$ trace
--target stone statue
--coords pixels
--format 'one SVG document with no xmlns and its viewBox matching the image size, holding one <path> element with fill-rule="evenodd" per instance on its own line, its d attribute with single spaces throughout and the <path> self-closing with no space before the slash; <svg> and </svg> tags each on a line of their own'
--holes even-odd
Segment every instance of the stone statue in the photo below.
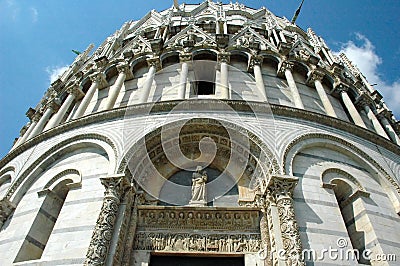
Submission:
<svg viewBox="0 0 400 266">
<path fill-rule="evenodd" d="M 202 168 L 201 166 L 197 166 L 196 171 L 193 173 L 192 178 L 192 190 L 191 188 L 192 193 L 192 197 L 188 205 L 205 206 L 206 204 L 206 184 L 208 177 L 206 171 L 202 171 L 201 172 Z"/>
</svg>

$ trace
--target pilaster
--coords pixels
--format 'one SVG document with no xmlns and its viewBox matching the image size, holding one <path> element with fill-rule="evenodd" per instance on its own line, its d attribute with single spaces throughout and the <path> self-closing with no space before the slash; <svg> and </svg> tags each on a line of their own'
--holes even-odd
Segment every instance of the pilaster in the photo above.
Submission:
<svg viewBox="0 0 400 266">
<path fill-rule="evenodd" d="M 101 178 L 101 182 L 105 188 L 103 203 L 91 240 L 84 265 L 105 265 L 109 253 L 111 241 L 113 237 L 114 227 L 116 222 L 121 201 L 125 193 L 130 187 L 129 180 L 123 175 L 117 175 Z"/>
<path fill-rule="evenodd" d="M 272 176 L 267 187 L 268 193 L 271 197 L 277 208 L 279 217 L 280 228 L 282 239 L 284 252 L 284 256 L 286 260 L 286 265 L 305 265 L 302 256 L 302 246 L 300 238 L 300 235 L 295 216 L 294 210 L 293 191 L 298 182 L 298 178 L 287 176 L 275 175 L 277 176 Z M 280 257 L 283 255 L 280 251 Z"/>
</svg>

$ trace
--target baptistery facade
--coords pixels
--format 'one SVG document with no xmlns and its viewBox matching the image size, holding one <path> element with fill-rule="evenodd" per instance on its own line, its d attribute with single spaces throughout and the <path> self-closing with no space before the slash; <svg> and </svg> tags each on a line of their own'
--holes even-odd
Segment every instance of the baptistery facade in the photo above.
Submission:
<svg viewBox="0 0 400 266">
<path fill-rule="evenodd" d="M 380 95 L 344 54 L 333 54 L 322 39 L 311 29 L 305 31 L 284 18 L 278 17 L 265 8 L 256 10 L 237 3 L 225 4 L 207 1 L 196 5 L 181 4 L 160 12 L 151 11 L 139 21 L 128 21 L 96 49 L 91 44 L 50 87 L 36 107 L 28 110 L 29 123 L 23 128 L 12 149 L 0 162 L 0 265 L 187 265 L 396 265 L 396 254 L 400 254 L 400 127 Z"/>
</svg>

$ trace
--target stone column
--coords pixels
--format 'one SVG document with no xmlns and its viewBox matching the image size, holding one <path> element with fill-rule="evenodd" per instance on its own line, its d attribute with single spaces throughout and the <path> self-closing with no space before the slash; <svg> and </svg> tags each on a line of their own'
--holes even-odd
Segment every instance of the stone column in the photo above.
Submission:
<svg viewBox="0 0 400 266">
<path fill-rule="evenodd" d="M 352 119 L 355 124 L 361 127 L 366 128 L 366 126 L 360 115 L 354 105 L 352 101 L 347 93 L 348 89 L 349 88 L 343 85 L 344 84 L 340 84 L 336 86 L 335 89 L 340 95 L 345 106 Z"/>
<path fill-rule="evenodd" d="M 92 74 L 89 78 L 91 79 L 92 83 L 86 94 L 82 100 L 77 110 L 73 116 L 72 119 L 76 119 L 82 116 L 85 112 L 94 94 L 97 90 L 102 88 L 106 86 L 107 84 L 106 77 L 104 73 L 100 73 L 99 72 Z"/>
<path fill-rule="evenodd" d="M 54 99 L 52 100 L 50 100 L 45 106 L 45 110 L 42 116 L 32 131 L 29 135 L 27 139 L 33 138 L 35 136 L 41 133 L 43 130 L 46 124 L 49 120 L 52 114 L 56 111 L 57 111 L 60 106 L 58 100 Z"/>
<path fill-rule="evenodd" d="M 34 129 L 36 126 L 40 118 L 40 114 L 41 113 L 37 112 L 32 117 L 30 124 L 28 128 L 24 134 L 24 135 L 19 138 L 15 146 L 13 147 L 16 147 L 24 142 L 28 139 L 28 137 Z"/>
<path fill-rule="evenodd" d="M 133 251 L 134 240 L 135 238 L 137 225 L 138 217 L 138 210 L 137 206 L 139 205 L 139 198 L 144 195 L 142 194 L 140 195 L 136 194 L 135 197 L 131 214 L 130 218 L 127 232 L 126 237 L 122 259 L 122 265 L 131 265 L 131 261 L 130 261 L 132 257 L 131 255 Z"/>
<path fill-rule="evenodd" d="M 128 63 L 124 62 L 117 65 L 118 76 L 113 86 L 110 87 L 107 102 L 105 107 L 104 110 L 109 110 L 113 108 L 121 89 L 124 83 L 127 78 L 132 78 L 133 76 Z"/>
<path fill-rule="evenodd" d="M 261 69 L 261 65 L 263 61 L 263 58 L 260 56 L 253 56 L 251 59 L 250 63 L 250 67 L 252 67 L 254 72 L 254 76 L 256 81 L 256 85 L 258 89 L 261 93 L 263 97 L 263 101 L 267 101 L 267 97 L 266 90 L 262 74 Z"/>
<path fill-rule="evenodd" d="M 363 108 L 372 124 L 376 132 L 377 133 L 381 136 L 385 138 L 390 139 L 389 138 L 386 133 L 379 121 L 373 112 L 370 106 L 370 104 L 374 104 L 374 102 L 372 98 L 365 94 L 361 94 L 357 100 L 356 103 L 359 107 Z"/>
<path fill-rule="evenodd" d="M 311 72 L 310 72 L 308 76 L 307 83 L 310 86 L 315 86 L 315 87 L 324 107 L 326 114 L 328 115 L 336 118 L 337 116 L 331 103 L 328 97 L 324 88 L 323 87 L 321 82 L 323 78 L 324 74 L 324 73 L 315 70 Z"/>
<path fill-rule="evenodd" d="M 83 98 L 84 94 L 79 84 L 75 84 L 73 85 L 67 89 L 68 96 L 56 114 L 51 118 L 49 122 L 46 126 L 45 129 L 49 129 L 59 125 L 68 110 L 74 101 L 81 100 L 79 99 Z"/>
<path fill-rule="evenodd" d="M 378 114 L 378 118 L 381 122 L 387 133 L 390 138 L 395 144 L 400 145 L 400 139 L 399 137 L 393 128 L 390 122 L 388 121 L 392 120 L 392 114 L 389 110 L 385 109 L 381 109 Z"/>
<path fill-rule="evenodd" d="M 286 265 L 305 265 L 302 256 L 302 246 L 300 238 L 300 235 L 295 216 L 294 210 L 293 191 L 298 182 L 298 178 L 287 176 L 272 176 L 267 187 L 268 193 L 274 200 L 278 210 L 281 234 L 283 243 L 283 247 L 285 251 Z"/>
<path fill-rule="evenodd" d="M 260 259 L 263 259 L 265 266 L 273 265 L 272 252 L 275 252 L 275 244 L 273 240 L 273 236 L 271 236 L 271 230 L 272 226 L 269 218 L 271 218 L 269 201 L 263 197 L 258 200 L 258 205 L 261 209 L 260 229 L 261 241 L 262 246 L 260 248 L 258 255 L 260 255 Z"/>
<path fill-rule="evenodd" d="M 181 68 L 180 81 L 178 91 L 178 99 L 185 99 L 187 83 L 188 73 L 188 60 L 189 62 L 192 58 L 192 54 L 190 53 L 182 53 L 180 54 Z"/>
<path fill-rule="evenodd" d="M 293 64 L 293 63 L 286 61 L 282 61 L 284 62 L 281 62 L 277 73 L 279 77 L 285 76 L 292 94 L 293 100 L 295 107 L 300 109 L 304 109 L 304 105 L 303 104 L 297 87 L 292 74 Z"/>
<path fill-rule="evenodd" d="M 103 178 L 100 179 L 105 188 L 103 203 L 91 240 L 87 253 L 84 265 L 105 265 L 107 257 L 109 253 L 111 241 L 113 237 L 114 228 L 118 215 L 120 203 L 125 193 L 130 187 L 130 181 L 123 175 L 116 175 Z"/>
<path fill-rule="evenodd" d="M 8 218 L 11 213 L 15 210 L 16 206 L 6 198 L 4 198 L 0 200 L 0 229 L 1 229 L 4 223 Z"/>
<path fill-rule="evenodd" d="M 230 55 L 231 54 L 223 52 L 225 53 L 219 53 L 218 56 L 218 61 L 220 65 L 220 84 L 219 84 L 221 95 L 220 99 L 229 99 L 229 89 L 228 68 L 228 64 L 230 60 Z"/>
<path fill-rule="evenodd" d="M 141 91 L 140 103 L 145 103 L 147 102 L 154 79 L 155 74 L 157 69 L 161 69 L 161 65 L 159 57 L 154 57 L 147 60 L 149 67 L 149 69 L 147 75 L 147 77 L 143 85 L 143 87 Z"/>
</svg>

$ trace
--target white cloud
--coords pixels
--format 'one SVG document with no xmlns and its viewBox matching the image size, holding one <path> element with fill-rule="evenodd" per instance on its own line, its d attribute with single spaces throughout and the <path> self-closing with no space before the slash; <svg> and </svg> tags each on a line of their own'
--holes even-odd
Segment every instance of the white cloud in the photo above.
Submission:
<svg viewBox="0 0 400 266">
<path fill-rule="evenodd" d="M 38 21 L 38 18 L 39 14 L 37 9 L 33 7 L 31 7 L 30 10 L 32 17 L 32 22 L 34 23 Z"/>
<path fill-rule="evenodd" d="M 46 71 L 49 75 L 49 79 L 50 83 L 52 83 L 61 75 L 68 69 L 68 66 L 54 66 L 52 67 L 48 67 L 47 66 Z"/>
<path fill-rule="evenodd" d="M 348 58 L 357 66 L 371 84 L 378 84 L 374 87 L 384 96 L 384 100 L 388 106 L 393 112 L 397 118 L 400 118 L 400 80 L 390 83 L 384 80 L 379 70 L 379 65 L 382 64 L 382 60 L 376 53 L 374 45 L 364 36 L 360 34 L 356 34 L 356 39 L 361 43 L 358 45 L 352 41 L 349 41 L 343 45 L 340 52 L 345 53 Z"/>
</svg>

